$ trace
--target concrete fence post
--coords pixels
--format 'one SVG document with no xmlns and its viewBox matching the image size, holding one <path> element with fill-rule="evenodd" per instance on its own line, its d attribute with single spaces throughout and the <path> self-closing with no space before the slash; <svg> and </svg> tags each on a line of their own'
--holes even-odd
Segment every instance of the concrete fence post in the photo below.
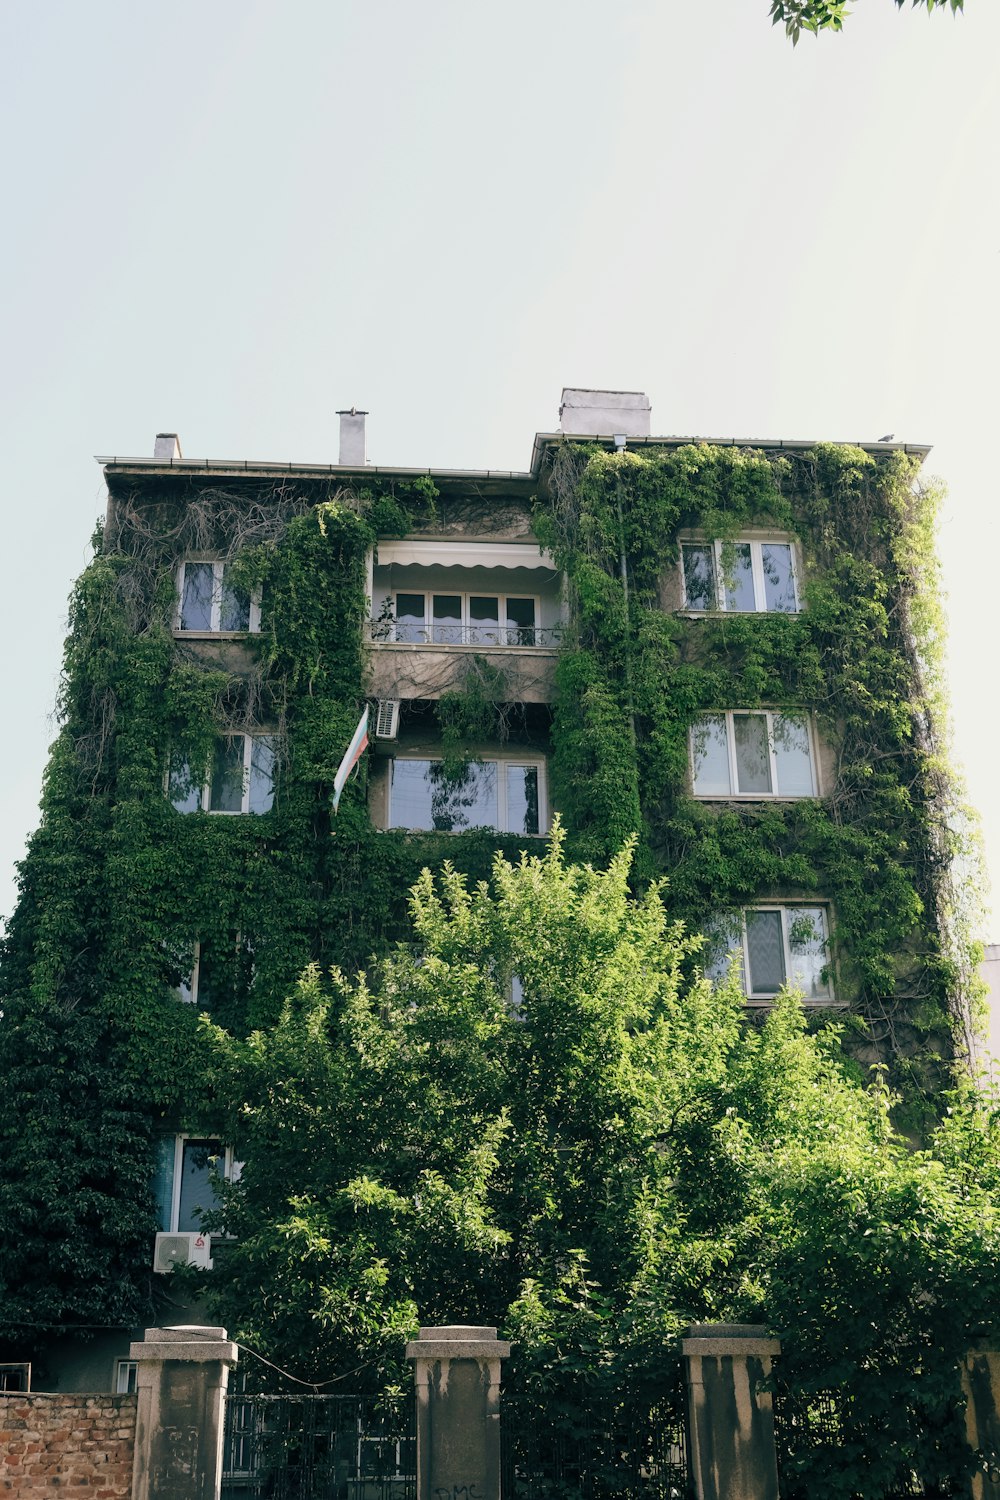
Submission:
<svg viewBox="0 0 1000 1500">
<path fill-rule="evenodd" d="M 780 1343 L 767 1335 L 766 1327 L 756 1325 L 691 1324 L 682 1343 L 688 1386 L 688 1423 L 691 1475 L 697 1500 L 778 1500 L 778 1480 L 771 1392 L 761 1388 L 771 1374 L 772 1359 L 780 1353 Z"/>
<path fill-rule="evenodd" d="M 967 1352 L 962 1368 L 962 1386 L 966 1399 L 966 1436 L 970 1445 L 979 1455 L 979 1463 L 971 1478 L 968 1492 L 973 1500 L 1000 1500 L 1000 1348 L 974 1347 Z"/>
<path fill-rule="evenodd" d="M 418 1340 L 408 1343 L 406 1353 L 414 1368 L 417 1440 L 417 1500 L 500 1500 L 500 1394 L 501 1360 L 509 1356 L 511 1344 L 498 1340 L 495 1327 L 455 1325 L 420 1329 Z"/>
<path fill-rule="evenodd" d="M 132 1500 L 218 1500 L 221 1488 L 224 1402 L 230 1368 L 238 1361 L 237 1345 L 227 1339 L 225 1329 L 198 1325 L 146 1329 L 144 1340 L 130 1345 L 130 1358 L 137 1362 L 137 1417 Z"/>
</svg>

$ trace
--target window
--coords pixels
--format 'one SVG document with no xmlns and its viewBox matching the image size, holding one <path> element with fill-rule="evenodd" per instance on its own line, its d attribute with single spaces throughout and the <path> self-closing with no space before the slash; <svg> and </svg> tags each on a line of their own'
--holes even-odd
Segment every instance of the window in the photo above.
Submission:
<svg viewBox="0 0 1000 1500">
<path fill-rule="evenodd" d="M 397 642 L 483 646 L 533 646 L 539 643 L 539 634 L 536 629 L 537 601 L 535 597 L 500 594 L 397 592 L 393 598 L 392 639 Z"/>
<path fill-rule="evenodd" d="M 542 762 L 493 761 L 469 762 L 459 772 L 447 775 L 442 761 L 398 758 L 391 765 L 389 827 L 455 832 L 483 826 L 514 833 L 539 834 L 547 831 L 544 767 Z"/>
<path fill-rule="evenodd" d="M 680 545 L 685 607 L 690 610 L 705 611 L 720 609 L 731 612 L 796 612 L 800 609 L 793 544 L 786 540 L 743 540 L 731 542 L 686 542 Z"/>
<path fill-rule="evenodd" d="M 168 775 L 167 795 L 177 812 L 187 813 L 203 810 L 213 813 L 238 814 L 244 813 L 261 814 L 270 811 L 274 800 L 278 738 L 272 735 L 235 734 L 217 738 L 207 781 L 202 786 L 194 779 L 187 761 L 177 760 L 172 763 Z"/>
<path fill-rule="evenodd" d="M 21 1363 L 6 1363 L 0 1364 L 0 1393 L 28 1393 L 31 1388 L 31 1364 L 27 1362 Z"/>
<path fill-rule="evenodd" d="M 137 1386 L 137 1361 L 122 1359 L 116 1361 L 115 1380 L 115 1394 L 131 1394 L 136 1392 Z"/>
<path fill-rule="evenodd" d="M 167 1232 L 199 1232 L 204 1215 L 220 1207 L 220 1198 L 211 1176 L 217 1170 L 228 1181 L 237 1182 L 242 1165 L 233 1160 L 232 1150 L 216 1139 L 166 1135 L 159 1139 L 153 1186 L 160 1229 Z"/>
<path fill-rule="evenodd" d="M 254 966 L 253 944 L 239 933 L 231 932 L 227 941 L 211 942 L 196 941 L 192 946 L 189 971 L 181 974 L 176 990 L 177 997 L 184 1003 L 190 1003 L 223 1018 L 223 1024 L 228 1024 L 225 1018 L 227 1006 L 245 1000 L 253 986 Z"/>
<path fill-rule="evenodd" d="M 697 797 L 811 797 L 817 794 L 810 728 L 806 715 L 766 710 L 762 711 L 728 711 L 705 715 L 691 726 L 690 740 L 693 792 Z"/>
<path fill-rule="evenodd" d="M 260 603 L 258 595 L 251 596 L 229 582 L 230 566 L 222 561 L 191 559 L 179 564 L 177 579 L 178 598 L 176 629 L 182 632 L 211 633 L 259 632 L 260 628 Z"/>
<path fill-rule="evenodd" d="M 749 1000 L 772 999 L 787 981 L 801 991 L 807 1001 L 832 1001 L 832 988 L 823 971 L 829 966 L 829 931 L 826 907 L 795 905 L 774 905 L 751 908 L 739 914 L 733 923 L 719 923 L 710 937 L 710 945 L 706 952 L 705 974 L 718 980 L 725 972 L 729 955 L 735 951 L 740 968 L 744 993 Z"/>
</svg>

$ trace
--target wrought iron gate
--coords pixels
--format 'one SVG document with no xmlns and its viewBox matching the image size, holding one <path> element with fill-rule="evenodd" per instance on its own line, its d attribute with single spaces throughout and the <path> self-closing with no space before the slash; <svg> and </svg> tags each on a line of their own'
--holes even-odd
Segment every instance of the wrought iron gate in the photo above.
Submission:
<svg viewBox="0 0 1000 1500">
<path fill-rule="evenodd" d="M 583 1393 L 573 1398 L 552 1401 L 543 1410 L 529 1411 L 508 1400 L 501 1406 L 502 1474 L 502 1500 L 688 1500 L 690 1492 L 683 1404 L 679 1400 L 665 1399 L 649 1402 Z"/>
<path fill-rule="evenodd" d="M 412 1396 L 395 1398 L 361 1395 L 263 1395 L 231 1390 L 226 1400 L 222 1497 L 265 1497 L 269 1500 L 416 1500 L 414 1412 Z"/>
</svg>

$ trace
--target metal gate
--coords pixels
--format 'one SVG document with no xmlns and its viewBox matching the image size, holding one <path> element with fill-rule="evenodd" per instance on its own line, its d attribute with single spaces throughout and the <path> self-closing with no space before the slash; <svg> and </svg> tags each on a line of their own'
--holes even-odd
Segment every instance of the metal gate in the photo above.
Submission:
<svg viewBox="0 0 1000 1500">
<path fill-rule="evenodd" d="M 265 1395 L 231 1390 L 226 1399 L 222 1497 L 265 1497 L 269 1500 L 417 1500 L 413 1398 L 364 1395 Z"/>
<path fill-rule="evenodd" d="M 604 1394 L 584 1393 L 561 1399 L 554 1397 L 542 1409 L 526 1409 L 509 1396 L 501 1406 L 502 1500 L 689 1500 L 690 1491 L 683 1403 L 676 1398 L 646 1402 Z"/>
</svg>

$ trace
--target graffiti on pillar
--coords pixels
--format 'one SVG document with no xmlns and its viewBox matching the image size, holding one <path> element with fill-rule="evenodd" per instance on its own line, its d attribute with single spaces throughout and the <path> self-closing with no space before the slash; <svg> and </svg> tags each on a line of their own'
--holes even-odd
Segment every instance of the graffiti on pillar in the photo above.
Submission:
<svg viewBox="0 0 1000 1500">
<path fill-rule="evenodd" d="M 487 1500 L 486 1492 L 481 1485 L 473 1483 L 466 1485 L 456 1484 L 450 1487 L 436 1487 L 434 1491 L 435 1500 Z"/>
</svg>

